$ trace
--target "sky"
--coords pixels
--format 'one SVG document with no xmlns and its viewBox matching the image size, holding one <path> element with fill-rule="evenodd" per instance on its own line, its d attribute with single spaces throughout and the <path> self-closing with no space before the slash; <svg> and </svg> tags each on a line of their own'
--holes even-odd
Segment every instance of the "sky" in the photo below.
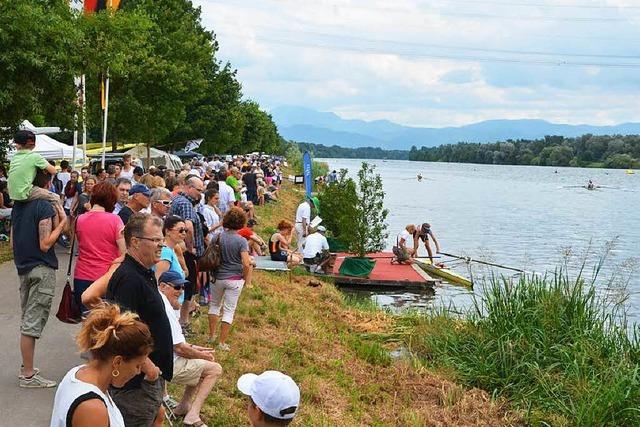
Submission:
<svg viewBox="0 0 640 427">
<path fill-rule="evenodd" d="M 640 121 L 640 0 L 239 0 L 193 0 L 194 5 L 201 7 L 204 26 L 215 33 L 220 46 L 217 58 L 236 67 L 245 98 L 255 100 L 266 109 L 292 105 L 333 112 L 344 118 L 370 120 L 387 119 L 404 125 L 437 127 L 456 126 L 492 119 L 543 119 L 557 123 L 607 125 Z"/>
</svg>

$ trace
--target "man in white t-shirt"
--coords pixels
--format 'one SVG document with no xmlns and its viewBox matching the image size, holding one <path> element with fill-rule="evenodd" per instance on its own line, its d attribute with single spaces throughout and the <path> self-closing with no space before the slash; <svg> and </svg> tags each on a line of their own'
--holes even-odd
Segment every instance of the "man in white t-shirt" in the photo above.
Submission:
<svg viewBox="0 0 640 427">
<path fill-rule="evenodd" d="M 67 184 L 70 180 L 71 179 L 69 162 L 67 160 L 63 160 L 62 162 L 61 160 L 60 166 L 61 170 L 57 174 L 57 178 L 61 181 L 62 185 L 62 191 L 64 194 L 64 190 Z"/>
<path fill-rule="evenodd" d="M 314 273 L 323 274 L 324 273 L 323 268 L 330 259 L 329 248 L 328 242 L 325 236 L 326 228 L 320 225 L 317 228 L 315 232 L 307 236 L 306 239 L 303 252 L 303 259 L 304 263 L 312 267 L 311 271 Z"/>
<path fill-rule="evenodd" d="M 215 362 L 213 355 L 213 349 L 186 343 L 176 312 L 180 307 L 179 298 L 187 281 L 178 273 L 173 271 L 166 271 L 160 275 L 158 287 L 165 306 L 165 311 L 170 323 L 174 353 L 174 369 L 172 383 L 186 386 L 182 400 L 173 410 L 175 415 L 184 416 L 183 425 L 196 425 L 200 421 L 200 411 L 205 401 L 222 371 L 221 365 Z M 164 400 L 167 404 L 169 400 L 167 395 Z"/>
<path fill-rule="evenodd" d="M 301 203 L 296 210 L 295 227 L 297 239 L 297 247 L 298 251 L 301 251 L 305 243 L 305 239 L 306 239 L 309 232 L 309 226 L 311 219 L 311 205 L 312 201 L 309 199 L 307 199 Z"/>
<path fill-rule="evenodd" d="M 121 178 L 125 178 L 130 180 L 130 182 L 133 178 L 133 173 L 134 167 L 132 164 L 132 159 L 131 154 L 124 154 L 123 157 L 123 165 L 121 168 L 120 173 L 118 177 Z"/>
<path fill-rule="evenodd" d="M 220 210 L 223 214 L 233 207 L 235 203 L 235 193 L 232 187 L 225 183 L 226 177 L 226 172 L 219 172 L 218 175 L 219 192 L 220 200 L 218 205 Z"/>
</svg>

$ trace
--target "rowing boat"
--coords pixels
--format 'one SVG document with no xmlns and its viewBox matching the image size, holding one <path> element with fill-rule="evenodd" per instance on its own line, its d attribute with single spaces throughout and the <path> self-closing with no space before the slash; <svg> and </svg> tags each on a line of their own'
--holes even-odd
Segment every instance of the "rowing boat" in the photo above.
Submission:
<svg viewBox="0 0 640 427">
<path fill-rule="evenodd" d="M 471 280 L 445 267 L 438 266 L 433 264 L 429 258 L 417 258 L 413 260 L 417 265 L 427 272 L 431 274 L 442 278 L 451 283 L 457 284 L 471 288 L 473 288 L 473 284 Z"/>
</svg>

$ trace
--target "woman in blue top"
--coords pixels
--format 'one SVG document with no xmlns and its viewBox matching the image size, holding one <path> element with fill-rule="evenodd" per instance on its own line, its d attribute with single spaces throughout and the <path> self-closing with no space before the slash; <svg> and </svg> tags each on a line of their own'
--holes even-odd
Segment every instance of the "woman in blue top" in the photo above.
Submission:
<svg viewBox="0 0 640 427">
<path fill-rule="evenodd" d="M 165 238 L 165 245 L 162 249 L 160 260 L 155 267 L 156 276 L 157 280 L 166 271 L 173 271 L 179 274 L 184 279 L 187 273 L 187 269 L 183 254 L 182 245 L 187 232 L 186 224 L 180 216 L 174 215 L 170 215 L 165 219 L 164 224 L 163 231 Z"/>
</svg>

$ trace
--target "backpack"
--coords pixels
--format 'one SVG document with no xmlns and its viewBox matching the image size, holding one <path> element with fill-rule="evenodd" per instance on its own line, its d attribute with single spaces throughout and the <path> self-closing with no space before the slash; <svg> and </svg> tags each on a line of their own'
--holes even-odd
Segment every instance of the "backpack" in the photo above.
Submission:
<svg viewBox="0 0 640 427">
<path fill-rule="evenodd" d="M 218 233 L 215 238 L 215 239 L 210 242 L 202 256 L 198 261 L 198 266 L 199 270 L 208 272 L 215 273 L 220 266 L 222 261 L 221 256 L 220 238 L 221 234 Z"/>
</svg>

